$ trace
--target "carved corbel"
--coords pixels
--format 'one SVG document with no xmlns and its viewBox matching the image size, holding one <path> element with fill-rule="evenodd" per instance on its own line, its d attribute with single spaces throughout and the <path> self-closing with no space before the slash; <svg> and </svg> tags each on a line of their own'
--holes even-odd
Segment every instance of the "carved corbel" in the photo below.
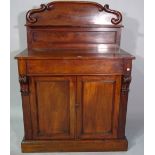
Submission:
<svg viewBox="0 0 155 155">
<path fill-rule="evenodd" d="M 124 75 L 122 81 L 122 90 L 121 91 L 123 95 L 127 95 L 129 91 L 129 88 L 131 80 L 131 75 Z"/>
<path fill-rule="evenodd" d="M 21 95 L 29 95 L 29 88 L 28 77 L 25 75 L 20 75 L 19 77 L 20 89 Z"/>
</svg>

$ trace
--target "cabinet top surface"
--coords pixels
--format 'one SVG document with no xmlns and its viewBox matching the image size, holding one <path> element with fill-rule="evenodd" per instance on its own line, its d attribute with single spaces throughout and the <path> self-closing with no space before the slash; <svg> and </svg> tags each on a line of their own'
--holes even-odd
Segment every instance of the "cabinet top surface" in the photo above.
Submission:
<svg viewBox="0 0 155 155">
<path fill-rule="evenodd" d="M 136 58 L 132 55 L 121 49 L 86 49 L 55 49 L 45 50 L 43 51 L 39 49 L 28 51 L 28 49 L 25 49 L 24 51 L 18 54 L 15 58 L 20 59 L 134 59 Z"/>
</svg>

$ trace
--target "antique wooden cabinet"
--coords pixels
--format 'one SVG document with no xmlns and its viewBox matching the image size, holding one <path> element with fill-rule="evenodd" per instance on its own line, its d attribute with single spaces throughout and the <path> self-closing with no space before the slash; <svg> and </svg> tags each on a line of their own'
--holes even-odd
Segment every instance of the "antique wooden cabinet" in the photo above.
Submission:
<svg viewBox="0 0 155 155">
<path fill-rule="evenodd" d="M 68 2 L 56 1 L 46 5 L 42 4 L 40 8 L 28 11 L 26 18 L 27 38 L 28 48 L 15 57 L 18 59 L 19 79 L 22 98 L 23 112 L 25 135 L 21 145 L 23 152 L 38 152 L 71 151 L 123 151 L 127 150 L 128 144 L 125 134 L 125 128 L 127 105 L 129 86 L 131 79 L 132 61 L 134 57 L 120 48 L 120 43 L 122 24 L 122 16 L 120 12 L 110 9 L 108 5 L 102 5 L 92 2 Z"/>
</svg>

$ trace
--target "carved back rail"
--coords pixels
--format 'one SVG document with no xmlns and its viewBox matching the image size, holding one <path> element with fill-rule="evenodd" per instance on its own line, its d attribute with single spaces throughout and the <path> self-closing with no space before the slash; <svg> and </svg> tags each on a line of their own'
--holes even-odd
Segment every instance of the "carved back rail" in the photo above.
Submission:
<svg viewBox="0 0 155 155">
<path fill-rule="evenodd" d="M 42 3 L 39 9 L 33 9 L 27 12 L 26 18 L 26 22 L 28 39 L 28 47 L 31 51 L 31 49 L 42 49 L 65 48 L 114 48 L 119 48 L 120 44 L 121 29 L 122 27 L 121 23 L 122 21 L 122 17 L 121 12 L 110 9 L 108 5 L 103 6 L 97 3 L 91 2 L 86 2 L 56 1 L 50 3 L 46 5 Z"/>
</svg>

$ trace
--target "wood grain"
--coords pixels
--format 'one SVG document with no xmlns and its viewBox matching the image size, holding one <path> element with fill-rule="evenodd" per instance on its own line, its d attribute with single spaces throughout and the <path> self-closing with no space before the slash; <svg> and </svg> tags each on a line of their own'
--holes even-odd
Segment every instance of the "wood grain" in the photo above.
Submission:
<svg viewBox="0 0 155 155">
<path fill-rule="evenodd" d="M 31 104 L 31 108 L 33 112 L 32 114 L 33 126 L 33 138 L 36 139 L 57 139 L 74 138 L 74 134 L 75 112 L 75 77 L 33 77 L 35 78 L 31 78 L 32 82 L 30 88 L 31 86 L 31 96 L 30 100 Z"/>
<path fill-rule="evenodd" d="M 126 138 L 122 139 L 114 139 L 101 141 L 93 140 L 86 140 L 80 141 L 82 140 L 74 141 L 36 141 L 23 141 L 21 145 L 22 147 L 22 152 L 26 153 L 35 152 L 78 152 L 91 152 L 116 151 L 127 151 L 128 147 L 128 143 L 126 139 Z"/>
<path fill-rule="evenodd" d="M 122 62 L 120 61 L 115 60 L 115 61 L 108 60 L 104 61 L 100 60 L 86 60 L 88 61 L 82 60 L 52 60 L 54 61 L 48 60 L 44 61 L 38 60 L 28 60 L 27 63 L 28 68 L 27 73 L 31 75 L 32 74 L 57 74 L 61 73 L 66 74 L 104 74 L 111 74 L 109 73 L 116 74 L 121 74 L 123 71 Z"/>
<path fill-rule="evenodd" d="M 28 49 L 43 48 L 41 49 L 52 48 L 67 48 L 65 47 L 72 48 L 83 48 L 95 46 L 101 44 L 109 48 L 113 47 L 115 48 L 120 46 L 121 27 L 123 27 L 121 24 L 122 18 L 122 14 L 118 11 L 110 9 L 108 5 L 103 6 L 97 3 L 91 2 L 76 2 L 52 2 L 46 5 L 42 4 L 39 9 L 33 9 L 28 11 L 26 17 L 27 37 L 28 45 Z"/>
<path fill-rule="evenodd" d="M 26 16 L 27 26 L 31 26 L 46 25 L 44 26 L 50 25 L 54 25 L 58 26 L 59 25 L 63 26 L 68 25 L 74 26 L 81 25 L 93 25 L 97 24 L 102 25 L 121 25 L 122 18 L 122 14 L 118 11 L 110 9 L 108 4 L 107 6 L 107 4 L 103 6 L 100 4 L 93 2 L 82 2 L 72 1 L 68 2 L 62 1 L 57 1 L 49 3 L 47 5 L 43 4 L 41 4 L 40 8 L 36 9 L 33 9 L 28 11 Z"/>
<path fill-rule="evenodd" d="M 24 139 L 21 145 L 22 152 L 61 152 L 66 151 L 70 152 L 81 151 L 126 151 L 128 147 L 128 143 L 125 134 L 125 129 L 129 86 L 131 81 L 132 61 L 135 57 L 120 48 L 121 31 L 123 27 L 122 23 L 122 14 L 118 11 L 111 9 L 107 4 L 103 6 L 95 2 L 69 1 L 57 1 L 46 4 L 41 4 L 40 8 L 29 10 L 26 15 L 27 43 L 27 49 L 16 56 L 18 63 L 19 79 L 22 98 L 24 129 Z"/>
<path fill-rule="evenodd" d="M 77 97 L 78 95 L 78 101 L 79 105 L 77 119 L 78 119 L 77 126 L 78 134 L 78 138 L 83 139 L 97 139 L 112 138 L 116 138 L 117 136 L 117 131 L 116 129 L 118 125 L 118 117 L 119 113 L 118 112 L 120 100 L 119 97 L 120 87 L 121 77 L 119 76 L 80 76 L 82 77 L 78 77 L 78 92 Z"/>
</svg>

